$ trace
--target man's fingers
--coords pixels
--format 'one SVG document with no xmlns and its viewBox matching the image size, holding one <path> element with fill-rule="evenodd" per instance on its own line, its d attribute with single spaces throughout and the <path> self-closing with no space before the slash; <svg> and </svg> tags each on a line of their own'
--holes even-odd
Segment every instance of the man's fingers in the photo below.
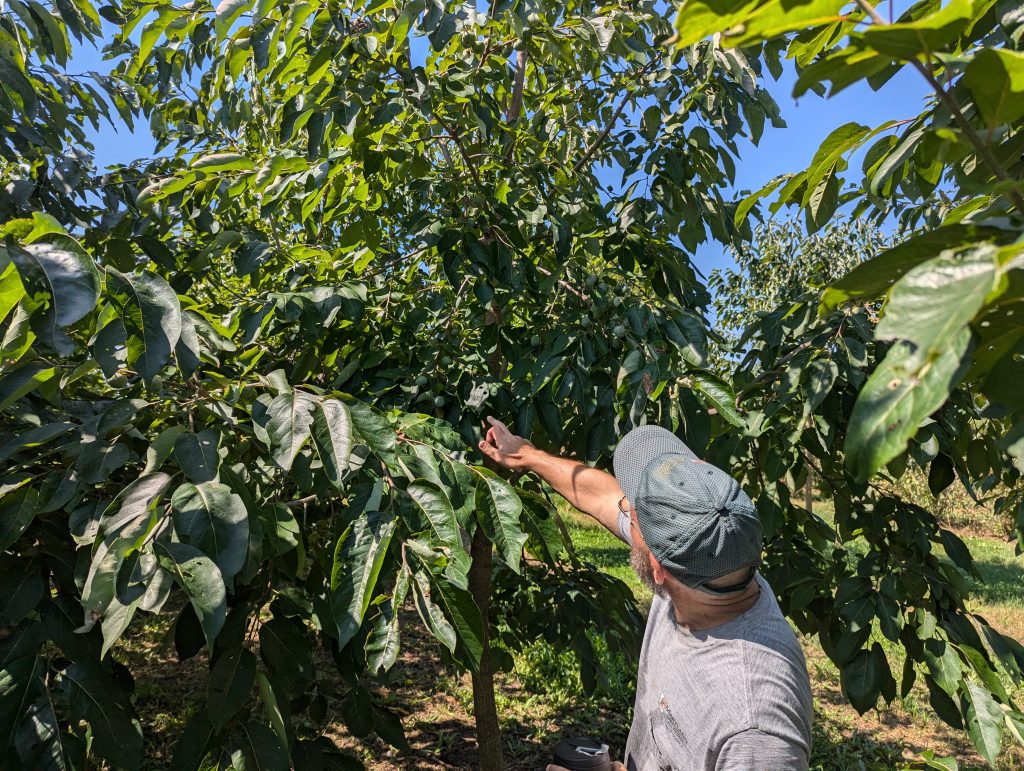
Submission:
<svg viewBox="0 0 1024 771">
<path fill-rule="evenodd" d="M 482 453 L 493 460 L 497 460 L 499 455 L 497 448 L 485 441 L 482 441 L 477 445 Z"/>
<path fill-rule="evenodd" d="M 491 424 L 493 428 L 498 430 L 499 432 L 510 433 L 506 425 L 501 421 L 497 419 L 492 416 L 488 416 L 487 419 Z"/>
</svg>

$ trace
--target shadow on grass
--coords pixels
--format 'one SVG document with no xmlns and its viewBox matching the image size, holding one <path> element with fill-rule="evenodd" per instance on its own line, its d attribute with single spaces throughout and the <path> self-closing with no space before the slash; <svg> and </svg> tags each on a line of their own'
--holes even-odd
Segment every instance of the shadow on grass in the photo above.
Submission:
<svg viewBox="0 0 1024 771">
<path fill-rule="evenodd" d="M 981 581 L 973 580 L 971 586 L 971 593 L 974 598 L 989 604 L 1011 604 L 1024 609 L 1024 557 L 1016 562 L 999 559 L 975 558 L 975 563 L 982 577 Z"/>
</svg>

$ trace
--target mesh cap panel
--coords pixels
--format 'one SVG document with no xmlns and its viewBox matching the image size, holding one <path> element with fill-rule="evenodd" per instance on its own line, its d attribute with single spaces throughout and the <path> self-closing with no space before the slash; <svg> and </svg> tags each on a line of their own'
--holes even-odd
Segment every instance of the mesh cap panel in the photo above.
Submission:
<svg viewBox="0 0 1024 771">
<path fill-rule="evenodd" d="M 688 586 L 698 587 L 735 571 L 760 564 L 762 529 L 755 507 L 738 483 L 722 470 L 697 458 L 685 444 L 665 428 L 644 425 L 623 437 L 614 455 L 614 470 L 621 487 L 637 513 L 637 524 L 648 547 L 661 564 L 675 577 Z"/>
</svg>

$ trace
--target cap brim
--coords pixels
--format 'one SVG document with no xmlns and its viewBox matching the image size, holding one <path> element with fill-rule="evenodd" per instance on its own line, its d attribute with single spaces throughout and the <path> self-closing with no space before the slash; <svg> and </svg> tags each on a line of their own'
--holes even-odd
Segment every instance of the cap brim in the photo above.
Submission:
<svg viewBox="0 0 1024 771">
<path fill-rule="evenodd" d="M 664 454 L 674 453 L 694 458 L 698 457 L 679 438 L 661 426 L 645 425 L 636 428 L 627 433 L 618 444 L 613 455 L 613 468 L 615 477 L 631 505 L 635 506 L 636 497 L 644 471 L 649 463 L 655 458 Z"/>
</svg>

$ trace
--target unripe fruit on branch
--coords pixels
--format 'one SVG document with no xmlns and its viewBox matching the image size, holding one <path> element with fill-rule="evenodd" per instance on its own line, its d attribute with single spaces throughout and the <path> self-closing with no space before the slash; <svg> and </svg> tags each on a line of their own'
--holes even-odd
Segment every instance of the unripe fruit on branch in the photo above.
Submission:
<svg viewBox="0 0 1024 771">
<path fill-rule="evenodd" d="M 620 324 L 615 326 L 612 331 L 613 335 L 617 338 L 621 338 L 625 336 L 626 330 L 624 326 Z"/>
<path fill-rule="evenodd" d="M 418 386 L 425 386 L 429 381 L 426 375 L 421 375 L 415 378 L 415 384 Z"/>
<path fill-rule="evenodd" d="M 435 407 L 440 408 L 444 407 L 446 402 L 445 398 L 439 395 L 434 398 L 434 403 Z"/>
<path fill-rule="evenodd" d="M 539 347 L 542 341 L 539 335 L 535 334 L 530 338 L 530 345 L 533 347 Z"/>
<path fill-rule="evenodd" d="M 585 329 L 589 327 L 591 323 L 591 319 L 588 315 L 584 315 L 580 320 L 580 326 Z"/>
</svg>

